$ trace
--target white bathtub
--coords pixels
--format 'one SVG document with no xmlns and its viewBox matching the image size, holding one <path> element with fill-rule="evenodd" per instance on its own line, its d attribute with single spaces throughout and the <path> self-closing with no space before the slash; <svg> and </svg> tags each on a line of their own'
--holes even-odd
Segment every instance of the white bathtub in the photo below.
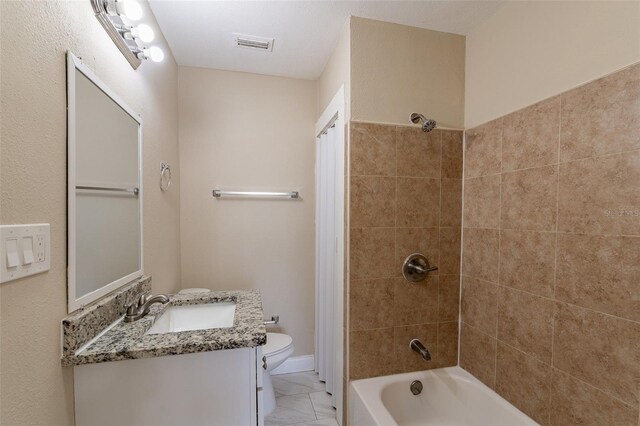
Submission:
<svg viewBox="0 0 640 426">
<path fill-rule="evenodd" d="M 458 366 L 440 369 L 387 376 L 353 381 L 350 387 L 350 426 L 436 425 L 440 426 L 485 425 L 495 426 L 538 425 L 536 423 L 470 374 Z M 410 390 L 410 383 L 417 379 L 423 383 L 423 392 L 415 397 Z"/>
</svg>

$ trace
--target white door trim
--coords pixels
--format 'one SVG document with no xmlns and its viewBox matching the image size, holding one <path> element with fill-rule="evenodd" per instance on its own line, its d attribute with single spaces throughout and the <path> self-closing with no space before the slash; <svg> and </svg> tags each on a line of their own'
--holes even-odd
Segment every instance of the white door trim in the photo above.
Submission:
<svg viewBox="0 0 640 426">
<path fill-rule="evenodd" d="M 335 177 L 336 181 L 335 194 L 335 208 L 336 214 L 335 219 L 336 239 L 335 270 L 336 284 L 333 304 L 335 314 L 334 335 L 334 392 L 333 396 L 336 406 L 338 423 L 342 424 L 343 410 L 343 382 L 344 340 L 343 331 L 344 319 L 342 314 L 344 303 L 344 289 L 345 281 L 344 277 L 345 221 L 345 128 L 346 120 L 345 89 L 343 84 L 339 89 L 316 123 L 315 129 L 317 139 L 330 126 L 335 125 L 336 131 L 336 150 Z"/>
</svg>

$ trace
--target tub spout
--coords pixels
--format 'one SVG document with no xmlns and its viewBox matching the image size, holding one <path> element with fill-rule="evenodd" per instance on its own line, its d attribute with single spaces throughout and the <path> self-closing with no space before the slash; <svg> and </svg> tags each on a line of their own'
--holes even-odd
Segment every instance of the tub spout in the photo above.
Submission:
<svg viewBox="0 0 640 426">
<path fill-rule="evenodd" d="M 420 354 L 422 358 L 426 361 L 430 361 L 431 357 L 430 353 L 426 347 L 417 339 L 412 339 L 410 342 L 410 348 L 414 351 Z"/>
</svg>

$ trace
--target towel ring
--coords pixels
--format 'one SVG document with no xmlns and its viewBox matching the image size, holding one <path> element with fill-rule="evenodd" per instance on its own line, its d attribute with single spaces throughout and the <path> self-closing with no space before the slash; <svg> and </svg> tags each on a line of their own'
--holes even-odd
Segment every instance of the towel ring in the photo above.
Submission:
<svg viewBox="0 0 640 426">
<path fill-rule="evenodd" d="M 160 187 L 161 191 L 165 192 L 166 191 L 170 188 L 171 184 L 171 179 L 172 177 L 170 167 L 169 165 L 162 162 L 161 164 L 160 177 Z"/>
</svg>

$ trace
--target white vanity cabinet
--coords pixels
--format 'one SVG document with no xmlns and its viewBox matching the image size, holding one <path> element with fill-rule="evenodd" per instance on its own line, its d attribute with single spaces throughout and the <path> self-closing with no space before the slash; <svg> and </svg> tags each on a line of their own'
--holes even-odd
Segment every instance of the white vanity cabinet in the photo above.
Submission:
<svg viewBox="0 0 640 426">
<path fill-rule="evenodd" d="M 180 355 L 161 356 L 149 358 L 80 365 L 74 368 L 75 419 L 77 425 L 225 425 L 263 425 L 261 412 L 262 380 L 263 373 L 261 347 L 220 350 Z"/>
</svg>

